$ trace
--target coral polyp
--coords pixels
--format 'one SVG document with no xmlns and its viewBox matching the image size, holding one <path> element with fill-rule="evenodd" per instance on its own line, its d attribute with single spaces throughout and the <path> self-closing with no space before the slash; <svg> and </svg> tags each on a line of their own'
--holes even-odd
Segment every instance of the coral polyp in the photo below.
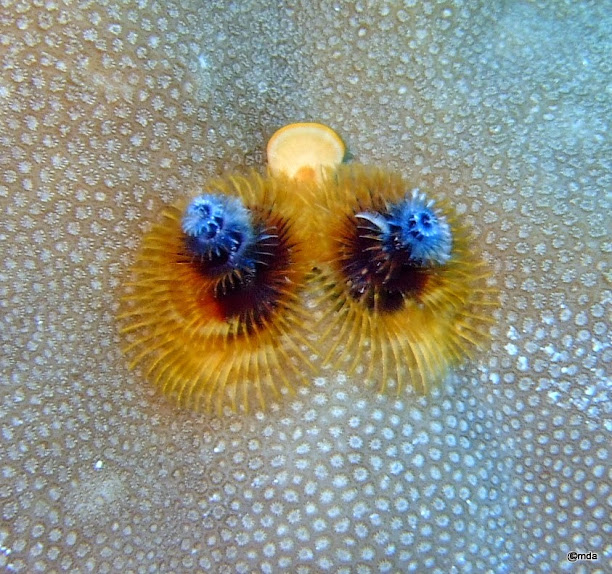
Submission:
<svg viewBox="0 0 612 574">
<path fill-rule="evenodd" d="M 304 240 L 297 225 L 288 194 L 295 193 L 290 182 L 253 175 L 246 177 L 230 177 L 210 182 L 196 198 L 181 200 L 164 210 L 162 219 L 145 237 L 132 269 L 132 278 L 122 302 L 120 317 L 123 332 L 129 339 L 125 350 L 131 358 L 131 367 L 142 366 L 148 376 L 164 393 L 192 408 L 205 410 L 230 408 L 248 410 L 255 404 L 264 409 L 269 400 L 307 379 L 311 366 L 307 357 L 309 349 L 303 315 L 302 290 L 310 267 Z"/>
<path fill-rule="evenodd" d="M 325 362 L 338 367 L 347 365 L 349 372 L 366 363 L 366 379 L 373 379 L 382 391 L 393 381 L 398 392 L 409 382 L 418 392 L 424 392 L 443 377 L 450 367 L 470 355 L 487 340 L 491 310 L 496 304 L 496 291 L 487 284 L 489 271 L 476 252 L 469 232 L 447 203 L 427 198 L 420 190 L 414 189 L 399 175 L 381 170 L 354 165 L 330 174 L 317 194 L 321 194 L 318 225 L 322 247 L 320 275 L 324 286 L 320 304 L 329 327 L 326 333 L 330 348 Z"/>
</svg>

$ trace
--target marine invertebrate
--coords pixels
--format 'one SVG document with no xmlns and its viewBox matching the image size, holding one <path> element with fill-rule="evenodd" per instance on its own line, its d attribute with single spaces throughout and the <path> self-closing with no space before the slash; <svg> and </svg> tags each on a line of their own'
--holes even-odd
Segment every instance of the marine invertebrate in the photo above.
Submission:
<svg viewBox="0 0 612 574">
<path fill-rule="evenodd" d="M 225 406 L 248 409 L 255 400 L 263 409 L 269 395 L 278 395 L 282 388 L 292 389 L 294 380 L 305 380 L 310 364 L 306 355 L 308 346 L 302 316 L 301 291 L 309 265 L 302 238 L 287 196 L 292 193 L 291 182 L 252 174 L 247 177 L 229 177 L 210 182 L 198 197 L 181 200 L 164 211 L 163 218 L 146 236 L 132 269 L 133 276 L 121 310 L 122 331 L 131 337 L 125 351 L 132 357 L 131 366 L 143 365 L 149 378 L 166 394 L 172 395 L 179 403 L 208 410 Z"/>
<path fill-rule="evenodd" d="M 323 124 L 312 122 L 290 124 L 277 130 L 270 139 L 267 146 L 267 158 L 268 166 L 272 174 L 277 175 L 283 174 L 291 178 L 301 181 L 309 181 L 320 182 L 322 174 L 325 169 L 334 168 L 341 164 L 346 153 L 346 149 L 343 141 L 334 130 Z"/>
<path fill-rule="evenodd" d="M 2 43 L 0 188 L 2 443 L 0 567 L 7 572 L 82 570 L 339 571 L 496 572 L 605 572 L 612 555 L 610 328 L 610 130 L 612 103 L 606 44 L 612 24 L 609 2 L 414 2 L 366 4 L 302 2 L 280 11 L 278 2 L 170 2 L 37 2 L 5 3 L 0 21 Z M 478 386 L 467 371 L 456 390 L 437 399 L 382 405 L 332 376 L 321 389 L 332 401 L 315 402 L 315 390 L 302 398 L 304 408 L 244 421 L 179 417 L 142 399 L 123 380 L 126 365 L 114 352 L 109 311 L 115 300 L 114 282 L 125 273 L 117 261 L 134 253 L 132 241 L 143 220 L 153 221 L 147 200 L 160 189 L 169 191 L 203 165 L 220 169 L 226 160 L 242 170 L 244 157 L 236 154 L 236 137 L 251 150 L 260 140 L 256 128 L 275 114 L 292 113 L 301 106 L 323 117 L 343 117 L 347 139 L 400 165 L 415 159 L 456 181 L 450 193 L 483 228 L 477 242 L 495 258 L 504 295 L 496 349 L 486 353 L 488 382 Z M 597 551 L 599 560 L 568 565 L 566 553 L 576 547 Z M 193 71 L 194 49 L 203 49 L 207 62 Z M 213 156 L 201 161 L 198 145 Z"/>
<path fill-rule="evenodd" d="M 382 391 L 393 378 L 399 391 L 408 379 L 417 390 L 422 392 L 443 376 L 449 366 L 460 361 L 486 340 L 491 306 L 495 304 L 495 290 L 487 286 L 488 269 L 475 253 L 468 230 L 445 202 L 429 200 L 419 190 L 412 190 L 400 175 L 356 165 L 341 169 L 328 177 L 320 191 L 322 195 L 319 225 L 323 265 L 320 271 L 324 288 L 320 301 L 330 323 L 326 336 L 333 340 L 326 360 L 338 366 L 350 358 L 349 371 L 367 359 L 367 379 L 373 375 Z"/>
<path fill-rule="evenodd" d="M 250 211 L 236 198 L 219 194 L 204 194 L 192 200 L 187 207 L 182 218 L 182 229 L 185 234 L 186 246 L 192 254 L 200 258 L 201 265 L 206 265 L 206 271 L 210 276 L 237 270 L 254 271 L 255 260 L 247 255 L 248 251 L 261 240 L 255 237 Z"/>
<path fill-rule="evenodd" d="M 445 216 L 434 209 L 434 200 L 429 200 L 417 189 L 413 189 L 411 197 L 409 194 L 397 202 L 389 205 L 387 212 L 356 212 L 355 217 L 369 222 L 372 226 L 371 238 L 377 241 L 381 250 L 379 258 L 383 264 L 405 259 L 412 264 L 424 266 L 446 263 L 450 257 L 452 242 L 450 227 Z"/>
</svg>

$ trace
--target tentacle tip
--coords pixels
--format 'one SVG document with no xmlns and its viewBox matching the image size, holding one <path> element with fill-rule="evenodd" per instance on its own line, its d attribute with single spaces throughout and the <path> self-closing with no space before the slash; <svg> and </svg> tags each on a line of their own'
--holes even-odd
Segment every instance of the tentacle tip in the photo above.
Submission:
<svg viewBox="0 0 612 574">
<path fill-rule="evenodd" d="M 254 232 L 250 212 L 239 199 L 221 194 L 207 193 L 194 198 L 187 207 L 182 217 L 181 228 L 186 237 L 187 249 L 194 255 L 209 259 L 226 255 L 230 266 L 240 266 L 242 257 L 246 249 L 254 240 Z"/>
<path fill-rule="evenodd" d="M 405 198 L 393 206 L 391 212 L 392 240 L 403 249 L 410 251 L 410 259 L 421 265 L 440 265 L 448 262 L 451 256 L 453 239 L 450 226 L 445 216 L 434 208 L 434 200 L 428 200 L 425 194 L 415 189 L 410 197 L 407 193 Z"/>
</svg>

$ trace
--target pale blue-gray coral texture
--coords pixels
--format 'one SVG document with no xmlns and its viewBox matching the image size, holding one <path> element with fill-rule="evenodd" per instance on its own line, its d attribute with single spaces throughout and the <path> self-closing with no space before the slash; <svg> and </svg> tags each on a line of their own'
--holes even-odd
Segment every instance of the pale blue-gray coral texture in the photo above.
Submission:
<svg viewBox="0 0 612 574">
<path fill-rule="evenodd" d="M 9 572 L 494 572 L 610 572 L 612 556 L 610 281 L 611 97 L 611 3 L 607 0 L 456 0 L 249 2 L 20 2 L 7 0 L 0 6 L 0 306 L 0 430 L 0 569 Z M 356 376 L 328 371 L 305 390 L 262 413 L 215 417 L 177 411 L 124 363 L 114 318 L 119 288 L 141 238 L 168 203 L 195 190 L 212 175 L 263 164 L 266 139 L 281 125 L 300 120 L 321 121 L 337 129 L 358 161 L 399 169 L 417 188 L 448 200 L 474 229 L 476 244 L 493 268 L 502 306 L 495 316 L 492 347 L 465 364 L 428 397 L 377 395 Z M 597 561 L 568 562 L 569 551 L 597 552 Z"/>
</svg>

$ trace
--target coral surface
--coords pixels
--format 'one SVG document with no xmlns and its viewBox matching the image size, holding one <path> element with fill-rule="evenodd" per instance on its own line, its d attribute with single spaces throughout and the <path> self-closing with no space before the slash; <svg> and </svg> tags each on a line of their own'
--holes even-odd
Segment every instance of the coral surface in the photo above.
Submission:
<svg viewBox="0 0 612 574">
<path fill-rule="evenodd" d="M 451 0 L 258 2 L 6 0 L 0 4 L 0 394 L 0 569 L 7 572 L 496 572 L 611 572 L 612 554 L 610 279 L 611 178 L 610 2 L 598 0 Z M 328 370 L 294 397 L 286 396 L 265 413 L 207 415 L 178 410 L 126 366 L 115 321 L 120 286 L 143 238 L 163 209 L 216 175 L 263 165 L 266 140 L 283 124 L 313 120 L 334 126 L 358 161 L 402 172 L 417 187 L 449 202 L 475 233 L 500 289 L 501 306 L 494 316 L 494 346 L 457 369 L 427 397 L 380 395 L 361 384 L 360 375 Z M 597 553 L 597 560 L 567 561 L 571 551 Z"/>
</svg>

